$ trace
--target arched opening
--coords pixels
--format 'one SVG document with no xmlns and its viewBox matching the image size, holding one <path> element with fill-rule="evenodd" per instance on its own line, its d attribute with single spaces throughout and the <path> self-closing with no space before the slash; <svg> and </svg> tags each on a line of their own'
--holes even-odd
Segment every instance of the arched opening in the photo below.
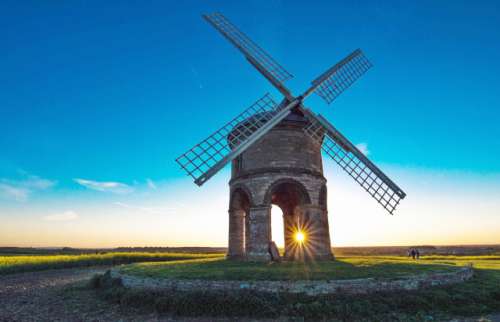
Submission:
<svg viewBox="0 0 500 322">
<path fill-rule="evenodd" d="M 277 205 L 272 205 L 271 212 L 271 240 L 273 240 L 276 244 L 278 248 L 283 249 L 284 247 L 284 225 L 283 212 L 280 207 L 276 206 Z"/>
<path fill-rule="evenodd" d="M 242 259 L 245 255 L 246 243 L 248 239 L 246 226 L 248 225 L 248 214 L 250 207 L 251 201 L 249 193 L 242 188 L 236 188 L 231 194 L 229 212 L 229 227 L 228 258 L 235 259 Z"/>
<path fill-rule="evenodd" d="M 283 238 L 285 258 L 296 258 L 299 245 L 303 242 L 304 236 L 301 231 L 301 227 L 304 217 L 301 212 L 301 206 L 311 203 L 309 195 L 307 191 L 303 185 L 297 181 L 289 179 L 277 181 L 271 186 L 266 194 L 265 201 L 280 208 L 282 213 L 282 225 L 283 229 L 281 232 Z M 273 239 L 276 243 L 278 231 L 272 224 Z M 275 215 L 271 217 L 273 221 L 277 220 Z"/>
</svg>

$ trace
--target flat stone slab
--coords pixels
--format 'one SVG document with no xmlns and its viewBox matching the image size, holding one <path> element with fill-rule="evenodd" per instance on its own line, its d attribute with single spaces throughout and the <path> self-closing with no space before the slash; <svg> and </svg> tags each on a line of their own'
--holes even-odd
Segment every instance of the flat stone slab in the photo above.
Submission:
<svg viewBox="0 0 500 322">
<path fill-rule="evenodd" d="M 206 290 L 219 291 L 229 291 L 250 290 L 268 293 L 303 293 L 312 296 L 330 294 L 367 294 L 377 292 L 388 292 L 406 290 L 417 290 L 423 288 L 454 284 L 466 281 L 473 277 L 474 271 L 471 266 L 459 268 L 453 272 L 429 273 L 393 279 L 368 278 L 345 280 L 313 280 L 283 281 L 219 281 L 192 279 L 163 279 L 143 277 L 119 273 L 117 269 L 112 270 L 112 276 L 121 278 L 125 287 L 163 291 L 173 290 L 188 291 Z"/>
</svg>

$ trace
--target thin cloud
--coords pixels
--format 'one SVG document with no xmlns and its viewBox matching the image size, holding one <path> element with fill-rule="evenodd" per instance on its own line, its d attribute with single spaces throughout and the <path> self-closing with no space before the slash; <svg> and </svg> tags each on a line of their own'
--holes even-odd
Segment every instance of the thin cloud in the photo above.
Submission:
<svg viewBox="0 0 500 322">
<path fill-rule="evenodd" d="M 150 179 L 149 178 L 146 180 L 147 186 L 151 189 L 152 189 L 156 190 L 157 188 L 156 184 Z"/>
<path fill-rule="evenodd" d="M 366 156 L 368 156 L 370 152 L 368 149 L 368 144 L 363 142 L 362 143 L 356 144 L 356 148 Z"/>
<path fill-rule="evenodd" d="M 29 189 L 15 186 L 1 182 L 0 183 L 0 194 L 3 198 L 8 199 L 19 201 L 25 201 L 27 200 L 30 193 Z"/>
<path fill-rule="evenodd" d="M 57 213 L 45 216 L 44 218 L 43 216 L 43 220 L 50 221 L 71 221 L 75 220 L 79 218 L 79 215 L 75 212 L 71 210 L 60 213 Z"/>
<path fill-rule="evenodd" d="M 0 197 L 7 199 L 23 202 L 28 200 L 31 194 L 36 191 L 48 190 L 57 184 L 57 182 L 52 180 L 46 179 L 33 175 L 29 175 L 23 171 L 25 178 L 16 180 L 1 178 L 0 181 Z"/>
<path fill-rule="evenodd" d="M 56 185 L 56 183 L 58 182 L 47 179 L 41 178 L 40 177 L 31 175 L 26 179 L 22 181 L 21 181 L 24 186 L 32 189 L 39 190 L 45 190 L 51 188 Z"/>
<path fill-rule="evenodd" d="M 132 192 L 135 190 L 131 186 L 118 182 L 103 182 L 84 179 L 76 178 L 75 177 L 74 181 L 79 184 L 89 189 L 104 192 L 108 192 L 116 194 L 127 194 Z"/>
</svg>

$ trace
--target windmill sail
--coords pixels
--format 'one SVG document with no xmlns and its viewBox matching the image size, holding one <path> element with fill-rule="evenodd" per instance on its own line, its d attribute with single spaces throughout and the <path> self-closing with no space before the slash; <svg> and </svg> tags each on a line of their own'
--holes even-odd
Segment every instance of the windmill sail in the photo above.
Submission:
<svg viewBox="0 0 500 322">
<path fill-rule="evenodd" d="M 349 55 L 329 69 L 319 77 L 312 81 L 312 85 L 305 95 L 306 96 L 313 92 L 317 93 L 322 98 L 329 104 L 350 86 L 372 66 L 361 50 L 357 49 Z"/>
<path fill-rule="evenodd" d="M 260 72 L 281 92 L 292 102 L 293 98 L 290 92 L 282 83 L 294 76 L 287 71 L 266 52 L 249 38 L 220 13 L 212 13 L 214 14 L 203 15 L 204 18 L 238 49 L 242 52 L 249 62 Z"/>
<path fill-rule="evenodd" d="M 303 131 L 308 134 L 317 142 L 322 145 L 322 150 L 329 156 L 357 182 L 392 215 L 401 199 L 405 198 L 406 194 L 389 178 L 360 151 L 337 130 L 324 118 L 320 115 L 317 116 L 307 109 L 303 108 L 310 123 Z"/>
<path fill-rule="evenodd" d="M 297 100 L 284 106 L 275 103 L 268 93 L 261 98 L 225 125 L 207 138 L 177 158 L 176 161 L 195 181 L 200 186 L 221 169 L 229 162 L 243 152 L 289 114 L 291 109 L 299 103 Z"/>
</svg>

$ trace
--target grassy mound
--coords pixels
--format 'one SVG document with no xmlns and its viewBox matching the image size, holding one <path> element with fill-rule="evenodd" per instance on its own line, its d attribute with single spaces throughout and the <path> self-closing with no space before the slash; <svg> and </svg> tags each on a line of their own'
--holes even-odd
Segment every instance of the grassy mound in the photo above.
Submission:
<svg viewBox="0 0 500 322">
<path fill-rule="evenodd" d="M 370 277 L 379 278 L 394 278 L 416 274 L 452 271 L 457 266 L 426 260 L 417 261 L 399 257 L 345 257 L 332 261 L 321 261 L 309 263 L 292 262 L 270 263 L 244 262 L 229 261 L 222 258 L 205 258 L 193 260 L 147 263 L 138 263 L 124 266 L 120 269 L 120 273 L 146 277 L 185 279 L 223 280 L 322 280 L 366 278 Z"/>
<path fill-rule="evenodd" d="M 101 265 L 114 265 L 148 261 L 146 262 L 185 260 L 190 259 L 211 258 L 215 256 L 220 258 L 221 254 L 201 254 L 179 253 L 162 253 L 118 252 L 109 252 L 111 253 L 95 254 L 65 255 L 18 255 L 0 256 L 0 275 L 4 274 L 51 269 L 62 268 L 83 267 Z"/>
<path fill-rule="evenodd" d="M 350 278 L 371 272 L 380 276 L 384 276 L 445 268 L 451 266 L 463 266 L 472 262 L 475 268 L 475 275 L 471 280 L 450 286 L 425 289 L 417 291 L 405 291 L 352 296 L 336 295 L 307 296 L 303 294 L 257 293 L 242 289 L 238 294 L 205 290 L 186 292 L 175 291 L 157 292 L 128 289 L 119 285 L 120 281 L 102 277 L 93 278 L 93 287 L 97 289 L 98 294 L 109 301 L 120 304 L 124 309 L 132 307 L 154 310 L 160 313 L 188 316 L 205 316 L 286 318 L 338 321 L 366 320 L 385 321 L 416 321 L 449 320 L 453 317 L 487 314 L 500 311 L 500 258 L 473 257 L 461 258 L 443 256 L 432 260 L 410 261 L 404 258 L 372 257 L 342 258 L 338 261 L 329 263 L 317 263 L 308 267 L 303 264 L 284 263 L 279 265 L 269 265 L 253 263 L 229 263 L 218 259 L 208 260 L 197 259 L 190 264 L 181 262 L 129 265 L 123 270 L 133 273 L 168 277 L 175 276 L 193 277 L 197 274 L 196 267 L 200 265 L 210 268 L 211 276 L 228 276 L 239 277 L 254 273 L 257 278 L 275 276 L 273 270 L 301 276 L 318 277 L 328 269 L 337 277 Z M 236 268 L 238 264 L 244 273 L 237 273 Z M 216 273 L 217 268 L 228 271 L 225 273 Z M 182 274 L 180 267 L 186 268 Z M 389 270 L 391 275 L 383 271 Z"/>
</svg>

